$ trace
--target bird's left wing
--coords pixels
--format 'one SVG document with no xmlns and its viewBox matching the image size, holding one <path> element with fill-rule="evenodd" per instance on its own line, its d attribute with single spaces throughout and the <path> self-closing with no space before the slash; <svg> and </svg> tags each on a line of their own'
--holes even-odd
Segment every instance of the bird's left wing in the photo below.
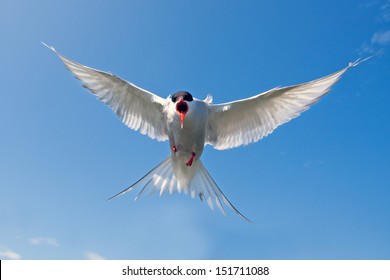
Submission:
<svg viewBox="0 0 390 280">
<path fill-rule="evenodd" d="M 213 145 L 215 149 L 223 150 L 255 142 L 273 132 L 274 129 L 281 125 L 298 116 L 325 95 L 344 73 L 350 68 L 356 65 L 363 61 L 355 61 L 343 69 L 328 76 L 309 82 L 303 84 L 280 88 L 273 89 L 253 97 L 228 103 L 214 105 L 209 103 L 209 121 L 206 136 L 206 143 Z"/>
<path fill-rule="evenodd" d="M 52 47 L 45 45 L 56 53 L 68 69 L 73 73 L 75 77 L 81 81 L 88 90 L 94 94 L 111 108 L 122 120 L 128 127 L 159 141 L 163 141 L 168 139 L 167 130 L 164 114 L 164 107 L 166 100 L 152 93 L 138 87 L 112 74 L 87 67 L 69 59 L 60 54 Z"/>
</svg>

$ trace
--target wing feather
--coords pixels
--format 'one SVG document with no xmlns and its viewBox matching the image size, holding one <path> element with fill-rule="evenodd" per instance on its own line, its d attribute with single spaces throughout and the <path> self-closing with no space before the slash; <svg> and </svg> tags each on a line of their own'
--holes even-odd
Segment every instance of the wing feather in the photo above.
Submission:
<svg viewBox="0 0 390 280">
<path fill-rule="evenodd" d="M 59 53 L 52 47 L 45 45 L 56 53 L 66 66 L 74 75 L 78 79 L 83 83 L 83 86 L 105 103 L 113 110 L 128 127 L 159 141 L 163 141 L 168 139 L 164 110 L 166 100 L 162 98 L 112 74 L 91 68 L 80 64 L 65 57 Z"/>
<path fill-rule="evenodd" d="M 363 61 L 356 61 L 339 71 L 327 76 L 307 83 L 286 87 L 276 88 L 249 98 L 232 102 L 221 104 L 208 104 L 209 108 L 209 119 L 206 137 L 206 143 L 211 145 L 220 150 L 232 148 L 258 141 L 269 134 L 280 125 L 285 123 L 298 116 L 325 95 L 330 89 L 348 69 L 357 65 Z"/>
</svg>

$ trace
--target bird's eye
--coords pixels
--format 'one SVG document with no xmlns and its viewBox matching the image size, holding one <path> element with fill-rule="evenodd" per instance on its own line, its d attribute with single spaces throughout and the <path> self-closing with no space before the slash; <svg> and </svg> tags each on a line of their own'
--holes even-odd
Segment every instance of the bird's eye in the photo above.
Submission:
<svg viewBox="0 0 390 280">
<path fill-rule="evenodd" d="M 185 91 L 181 91 L 174 93 L 171 97 L 171 101 L 174 103 L 176 103 L 178 99 L 178 98 L 182 98 L 184 100 L 188 102 L 193 101 L 193 98 L 191 94 Z"/>
<path fill-rule="evenodd" d="M 188 94 L 185 95 L 183 99 L 186 101 L 191 102 L 189 101 L 193 101 L 193 99 L 192 95 L 188 93 Z"/>
</svg>

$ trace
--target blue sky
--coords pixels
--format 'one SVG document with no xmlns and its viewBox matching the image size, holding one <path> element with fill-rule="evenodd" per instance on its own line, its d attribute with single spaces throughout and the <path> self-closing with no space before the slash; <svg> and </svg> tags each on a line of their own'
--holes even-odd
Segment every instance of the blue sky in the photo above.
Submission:
<svg viewBox="0 0 390 280">
<path fill-rule="evenodd" d="M 85 1 L 5 0 L 0 11 L 0 66 L 2 87 L 0 109 L 0 259 L 362 259 L 390 259 L 390 126 L 390 93 L 390 4 L 389 0 L 327 1 Z M 301 83 L 335 72 L 360 57 L 366 57 L 378 51 L 380 55 L 347 72 L 329 94 L 300 117 L 280 127 L 272 134 L 258 143 L 226 151 L 217 151 L 207 146 L 202 157 L 203 162 L 219 186 L 234 205 L 255 224 L 246 223 L 229 210 L 226 217 L 217 211 L 211 211 L 207 205 L 184 195 L 144 197 L 134 203 L 135 192 L 107 202 L 107 198 L 133 183 L 166 157 L 169 152 L 168 143 L 154 141 L 129 129 L 103 104 L 81 87 L 52 52 L 42 45 L 41 40 L 52 45 L 65 55 L 85 65 L 111 72 L 163 97 L 179 90 L 187 90 L 200 99 L 211 93 L 216 104 L 249 97 L 274 87 Z"/>
</svg>

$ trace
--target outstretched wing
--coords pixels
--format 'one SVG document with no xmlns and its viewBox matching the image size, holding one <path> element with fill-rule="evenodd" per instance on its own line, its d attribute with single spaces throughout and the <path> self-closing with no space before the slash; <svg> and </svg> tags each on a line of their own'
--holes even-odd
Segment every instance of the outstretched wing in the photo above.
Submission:
<svg viewBox="0 0 390 280">
<path fill-rule="evenodd" d="M 52 47 L 45 45 L 55 52 L 64 63 L 67 68 L 73 73 L 75 77 L 81 81 L 87 89 L 110 107 L 122 120 L 128 127 L 159 141 L 163 141 L 168 139 L 166 123 L 163 111 L 166 100 L 152 93 L 138 87 L 112 74 L 87 67 L 69 59 L 60 54 Z"/>
<path fill-rule="evenodd" d="M 328 93 L 330 89 L 348 69 L 357 65 L 363 61 L 356 61 L 345 68 L 328 76 L 309 82 L 303 84 L 280 88 L 273 89 L 250 98 L 222 104 L 209 104 L 209 120 L 206 138 L 206 142 L 215 148 L 220 150 L 232 148 L 258 141 L 269 134 L 280 125 L 285 123 L 298 116 L 313 104 L 319 101 L 320 97 Z"/>
</svg>

